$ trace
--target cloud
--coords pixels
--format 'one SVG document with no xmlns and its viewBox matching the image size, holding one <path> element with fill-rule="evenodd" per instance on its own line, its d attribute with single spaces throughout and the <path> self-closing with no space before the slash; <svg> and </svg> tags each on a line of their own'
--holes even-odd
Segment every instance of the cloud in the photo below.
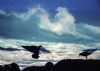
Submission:
<svg viewBox="0 0 100 71">
<path fill-rule="evenodd" d="M 6 11 L 1 10 L 0 9 L 0 14 L 3 15 L 7 14 L 4 12 Z"/>
<path fill-rule="evenodd" d="M 94 33 L 99 34 L 100 34 L 100 27 L 90 25 L 86 24 L 85 26 L 84 24 L 84 28 Z"/>
<path fill-rule="evenodd" d="M 58 35 L 62 36 L 63 35 L 68 35 L 66 34 L 72 35 L 78 38 L 82 38 L 91 39 L 93 38 L 89 36 L 81 33 L 82 32 L 78 32 L 77 29 L 78 28 L 75 22 L 75 20 L 74 16 L 70 13 L 69 13 L 68 9 L 67 9 L 63 7 L 58 7 L 56 10 L 57 12 L 55 16 L 54 17 L 54 21 L 51 21 L 49 17 L 49 15 L 45 10 L 44 12 L 41 16 L 40 14 L 40 22 L 39 27 L 44 30 L 50 31 L 57 34 Z"/>
<path fill-rule="evenodd" d="M 75 18 L 70 14 L 66 8 L 59 7 L 56 9 L 57 13 L 54 17 L 54 21 L 51 21 L 49 17 L 49 14 L 46 12 L 44 12 L 44 14 L 40 16 L 40 22 L 39 27 L 42 29 L 53 32 L 59 35 L 70 34 L 75 35 Z"/>
<path fill-rule="evenodd" d="M 32 8 L 34 9 L 30 9 L 26 12 L 22 13 L 17 14 L 19 13 L 14 13 L 13 15 L 17 18 L 21 19 L 22 21 L 26 21 L 30 19 L 31 17 L 31 16 L 35 15 L 36 11 L 37 13 L 38 8 Z"/>
<path fill-rule="evenodd" d="M 18 13 L 20 14 L 16 13 L 13 13 L 14 16 L 26 22 L 27 21 L 33 16 L 35 17 L 36 16 L 42 15 L 40 14 L 45 11 L 44 10 L 44 9 L 39 6 L 39 5 L 35 8 L 36 7 L 32 8 L 28 8 L 28 11 L 27 11 L 23 13 Z"/>
<path fill-rule="evenodd" d="M 40 18 L 39 19 L 39 26 L 41 29 L 55 33 L 58 35 L 63 35 L 68 34 L 75 35 L 75 20 L 74 16 L 72 16 L 66 8 L 60 7 L 59 7 L 56 9 L 57 13 L 54 17 L 54 21 L 51 21 L 49 17 L 50 14 L 44 9 L 42 8 L 38 5 L 38 7 L 30 9 L 27 10 L 29 11 L 22 13 L 13 13 L 13 14 L 15 17 L 20 19 L 25 22 L 29 20 L 32 16 Z"/>
</svg>

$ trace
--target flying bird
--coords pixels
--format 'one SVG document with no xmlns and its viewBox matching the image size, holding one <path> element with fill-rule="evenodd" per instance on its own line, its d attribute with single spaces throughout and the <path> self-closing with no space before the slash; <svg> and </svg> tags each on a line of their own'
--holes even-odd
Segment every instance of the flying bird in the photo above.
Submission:
<svg viewBox="0 0 100 71">
<path fill-rule="evenodd" d="M 40 49 L 42 52 L 50 53 L 51 52 L 42 47 L 42 45 L 36 46 L 32 46 L 34 45 L 30 46 L 20 46 L 22 47 L 32 53 L 33 53 L 32 56 L 32 58 L 38 59 L 39 57 L 39 55 L 40 51 L 39 53 Z"/>
</svg>

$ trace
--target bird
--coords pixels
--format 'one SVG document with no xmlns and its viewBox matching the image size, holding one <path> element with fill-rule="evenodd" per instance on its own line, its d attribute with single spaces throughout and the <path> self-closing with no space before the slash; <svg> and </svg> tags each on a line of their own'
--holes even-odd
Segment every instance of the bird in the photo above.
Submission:
<svg viewBox="0 0 100 71">
<path fill-rule="evenodd" d="M 87 60 L 88 55 L 92 54 L 86 51 L 83 52 L 78 54 L 80 55 L 78 56 L 85 56 Z"/>
<path fill-rule="evenodd" d="M 30 52 L 34 53 L 33 55 L 32 53 L 32 58 L 38 59 L 39 57 L 39 53 L 40 49 L 42 46 L 43 45 L 35 46 L 31 45 L 33 46 L 20 46 L 22 47 Z"/>
<path fill-rule="evenodd" d="M 33 45 L 29 46 L 20 46 L 22 47 L 28 51 L 32 53 L 33 53 L 32 56 L 32 58 L 38 59 L 39 57 L 40 50 L 41 51 L 47 53 L 52 53 L 50 51 L 44 48 L 43 47 L 42 45 L 36 46 L 37 45 Z"/>
<path fill-rule="evenodd" d="M 85 49 L 85 51 L 84 49 L 82 53 L 79 53 L 79 56 L 85 56 L 86 58 L 87 59 L 89 55 L 93 54 L 95 51 L 100 50 L 98 49 Z"/>
</svg>

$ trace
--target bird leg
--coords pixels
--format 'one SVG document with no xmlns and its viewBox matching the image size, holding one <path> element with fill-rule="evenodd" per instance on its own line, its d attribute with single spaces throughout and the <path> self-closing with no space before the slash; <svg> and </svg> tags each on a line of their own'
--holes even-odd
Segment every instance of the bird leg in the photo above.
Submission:
<svg viewBox="0 0 100 71">
<path fill-rule="evenodd" d="M 87 55 L 86 58 L 87 59 L 88 59 Z"/>
</svg>

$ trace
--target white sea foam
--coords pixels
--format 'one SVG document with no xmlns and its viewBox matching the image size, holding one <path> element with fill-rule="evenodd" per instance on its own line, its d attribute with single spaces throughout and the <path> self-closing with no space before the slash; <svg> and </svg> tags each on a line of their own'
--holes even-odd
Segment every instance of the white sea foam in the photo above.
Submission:
<svg viewBox="0 0 100 71">
<path fill-rule="evenodd" d="M 50 61 L 55 63 L 56 62 L 62 59 L 85 59 L 85 57 L 78 57 L 78 55 L 83 49 L 96 48 L 95 46 L 100 46 L 99 43 L 96 43 L 92 44 L 92 46 L 81 44 L 66 43 L 62 43 L 48 42 L 34 42 L 33 40 L 33 42 L 21 40 L 7 39 L 0 39 L 0 46 L 2 47 L 6 47 L 4 48 L 10 47 L 20 49 L 20 51 L 8 51 L 0 50 L 0 64 L 8 64 L 14 62 L 15 62 L 21 66 L 19 67 L 24 67 L 34 65 L 44 65 L 45 63 Z M 24 45 L 40 45 L 40 44 L 44 46 L 44 47 L 50 51 L 52 52 L 50 53 L 43 53 L 43 51 L 40 55 L 40 58 L 36 60 L 37 59 L 34 59 L 30 56 L 33 54 L 25 50 L 21 47 L 19 46 Z M 100 59 L 100 52 L 99 50 L 95 52 L 93 52 L 95 53 L 91 55 L 90 54 L 89 59 Z"/>
</svg>

